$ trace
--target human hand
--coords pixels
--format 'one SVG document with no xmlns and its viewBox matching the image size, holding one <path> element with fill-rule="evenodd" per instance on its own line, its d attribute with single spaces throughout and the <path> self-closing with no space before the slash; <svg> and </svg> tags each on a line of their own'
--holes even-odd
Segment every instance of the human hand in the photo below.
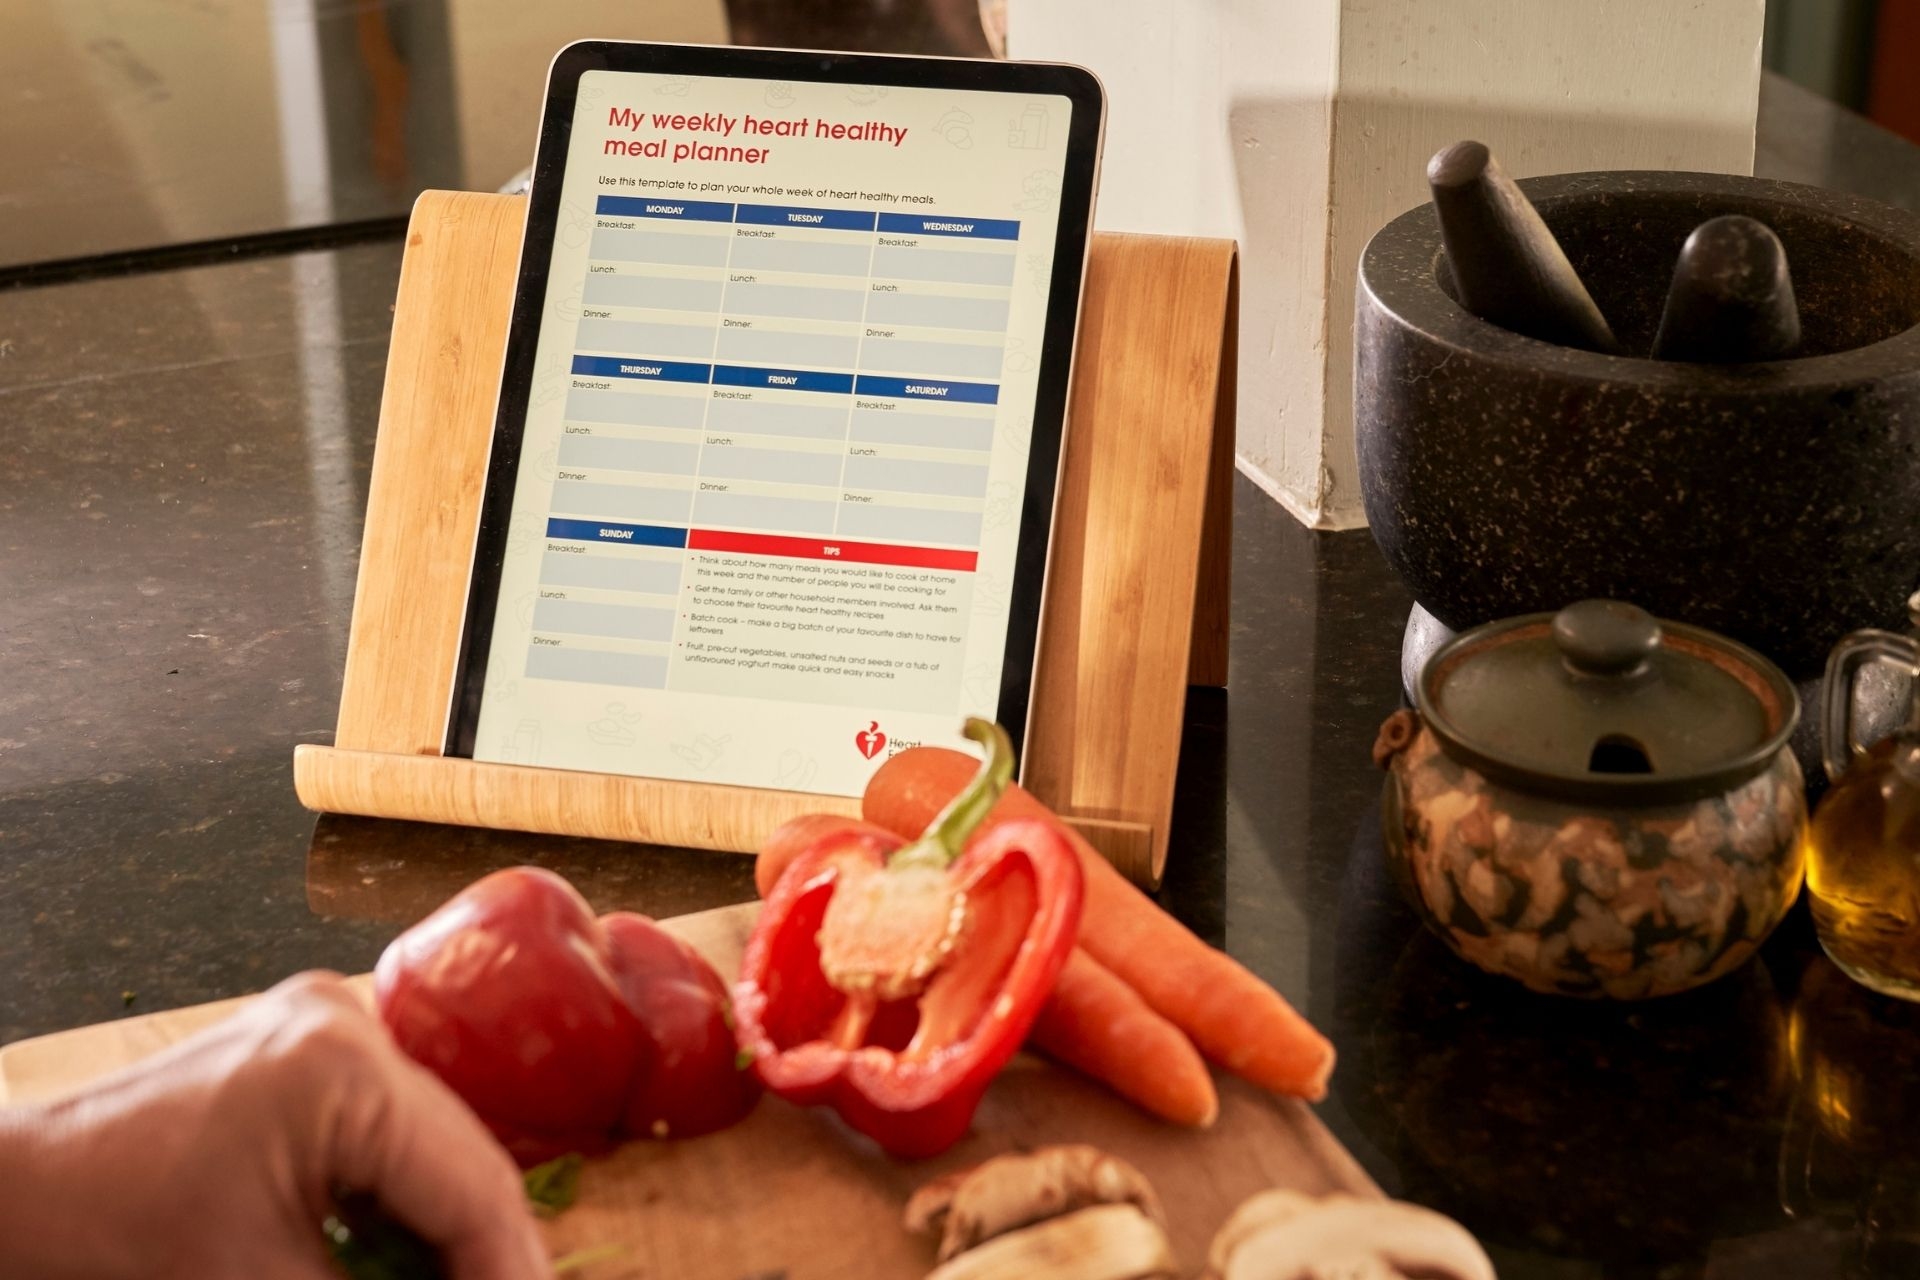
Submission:
<svg viewBox="0 0 1920 1280">
<path fill-rule="evenodd" d="M 451 1280 L 531 1280 L 552 1275 L 513 1163 L 468 1109 L 434 1077 L 405 1057 L 336 975 L 311 973 L 289 979 L 216 1026 L 62 1101 L 0 1111 L 0 1275 L 30 1280 L 192 1277 L 201 1280 L 339 1280 L 319 1230 L 338 1190 L 369 1192 L 387 1213 L 441 1251 Z"/>
</svg>

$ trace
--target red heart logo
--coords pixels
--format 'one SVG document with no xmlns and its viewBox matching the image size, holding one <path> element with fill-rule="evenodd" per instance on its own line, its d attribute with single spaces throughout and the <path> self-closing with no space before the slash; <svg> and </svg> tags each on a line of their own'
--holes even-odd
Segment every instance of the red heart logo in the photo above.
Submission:
<svg viewBox="0 0 1920 1280">
<path fill-rule="evenodd" d="M 877 721 L 872 721 L 868 728 L 857 733 L 854 738 L 857 749 L 869 760 L 875 757 L 885 746 L 888 737 L 879 729 Z"/>
</svg>

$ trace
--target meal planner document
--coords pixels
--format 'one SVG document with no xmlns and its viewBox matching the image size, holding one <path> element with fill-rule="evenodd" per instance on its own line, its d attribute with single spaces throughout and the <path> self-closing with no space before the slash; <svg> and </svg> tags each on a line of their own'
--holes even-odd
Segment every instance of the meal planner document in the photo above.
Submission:
<svg viewBox="0 0 1920 1280">
<path fill-rule="evenodd" d="M 889 754 L 922 741 L 956 744 L 964 716 L 995 714 L 1072 104 L 1054 96 L 588 72 L 580 80 L 475 742 L 476 759 L 854 795 Z"/>
</svg>

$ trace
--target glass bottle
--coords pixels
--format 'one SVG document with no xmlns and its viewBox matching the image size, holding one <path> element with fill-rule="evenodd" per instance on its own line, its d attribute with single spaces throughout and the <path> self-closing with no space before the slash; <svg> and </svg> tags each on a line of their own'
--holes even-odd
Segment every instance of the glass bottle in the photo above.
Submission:
<svg viewBox="0 0 1920 1280">
<path fill-rule="evenodd" d="M 1825 952 L 1852 978 L 1885 995 L 1920 1001 L 1920 640 L 1886 631 L 1866 630 L 1847 636 L 1833 652 L 1826 675 L 1823 735 L 1826 770 L 1834 783 L 1817 810 L 1809 832 L 1808 886 L 1816 930 Z M 1891 667 L 1906 677 L 1909 709 L 1904 728 L 1868 748 L 1854 738 L 1855 688 L 1863 671 L 1875 665 Z M 1908 604 L 1920 629 L 1920 593 Z"/>
</svg>

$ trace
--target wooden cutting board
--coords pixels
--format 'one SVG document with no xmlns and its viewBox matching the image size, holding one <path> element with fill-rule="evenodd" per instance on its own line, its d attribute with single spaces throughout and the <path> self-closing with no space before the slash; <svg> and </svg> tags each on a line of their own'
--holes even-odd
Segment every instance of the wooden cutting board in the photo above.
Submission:
<svg viewBox="0 0 1920 1280">
<path fill-rule="evenodd" d="M 584 1280 L 673 1277 L 731 1280 L 808 1280 L 856 1276 L 887 1280 L 923 1276 L 932 1265 L 932 1244 L 900 1229 L 900 1213 L 911 1190 L 938 1174 L 1007 1151 L 1056 1142 L 1089 1142 L 1129 1160 L 1149 1177 L 1164 1202 L 1175 1249 L 1188 1273 L 1199 1270 L 1210 1237 L 1234 1206 L 1254 1192 L 1276 1185 L 1313 1193 L 1341 1190 L 1377 1197 L 1378 1189 L 1306 1106 L 1222 1078 L 1220 1121 L 1207 1132 L 1184 1131 L 1158 1122 L 1075 1074 L 1023 1053 L 990 1088 L 967 1139 L 936 1161 L 895 1162 L 823 1111 L 802 1111 L 769 1096 L 743 1123 L 721 1133 L 683 1142 L 634 1142 L 585 1168 L 578 1204 L 545 1228 L 555 1253 L 618 1241 L 629 1253 L 587 1269 Z M 62 1032 L 0 1049 L 0 1102 L 52 1098 L 157 1051 L 232 1012 L 242 1001 L 230 1000 Z M 724 975 L 734 973 L 758 906 L 749 903 L 662 922 L 700 950 Z"/>
</svg>

